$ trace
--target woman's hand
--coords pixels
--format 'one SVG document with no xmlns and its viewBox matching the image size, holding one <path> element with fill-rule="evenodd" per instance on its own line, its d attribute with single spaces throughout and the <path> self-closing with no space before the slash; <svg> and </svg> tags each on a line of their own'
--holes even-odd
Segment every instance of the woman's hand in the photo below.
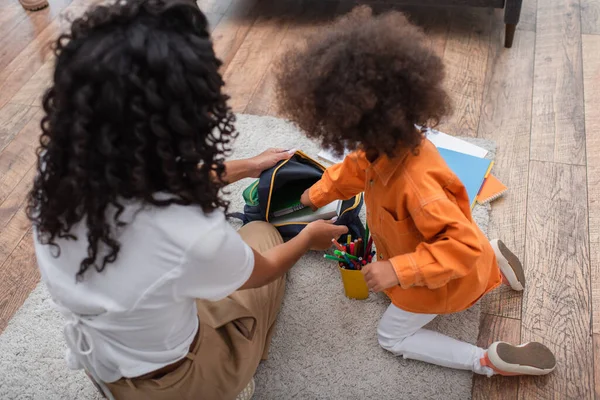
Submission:
<svg viewBox="0 0 600 400">
<path fill-rule="evenodd" d="M 396 273 L 391 262 L 389 261 L 382 261 L 369 264 L 362 268 L 362 272 L 365 278 L 365 280 L 369 289 L 374 292 L 380 292 L 391 287 L 398 285 L 399 283 Z"/>
<path fill-rule="evenodd" d="M 335 239 L 348 232 L 348 228 L 344 226 L 333 225 L 334 220 L 327 221 L 323 220 L 317 220 L 309 224 L 301 231 L 300 235 L 304 236 L 308 242 L 311 250 L 328 250 L 332 245 L 332 239 Z"/>
<path fill-rule="evenodd" d="M 309 207 L 314 211 L 318 210 L 317 209 L 317 207 L 311 202 L 309 194 L 310 188 L 308 189 L 306 189 L 302 195 L 300 201 L 304 206 Z"/>
<path fill-rule="evenodd" d="M 279 161 L 288 159 L 292 157 L 296 150 L 288 150 L 277 148 L 270 148 L 258 155 L 249 159 L 250 168 L 249 171 L 249 177 L 254 178 L 258 178 L 263 171 L 272 167 L 276 165 Z"/>
<path fill-rule="evenodd" d="M 332 221 L 327 221 L 319 220 L 308 224 L 297 236 L 286 242 L 270 249 L 263 253 L 253 250 L 254 256 L 254 269 L 249 279 L 239 290 L 260 287 L 272 281 L 286 272 L 299 260 L 301 256 L 309 250 L 324 250 L 329 248 L 332 244 L 332 239 L 340 236 L 348 232 L 348 228 L 344 226 L 334 226 Z"/>
</svg>

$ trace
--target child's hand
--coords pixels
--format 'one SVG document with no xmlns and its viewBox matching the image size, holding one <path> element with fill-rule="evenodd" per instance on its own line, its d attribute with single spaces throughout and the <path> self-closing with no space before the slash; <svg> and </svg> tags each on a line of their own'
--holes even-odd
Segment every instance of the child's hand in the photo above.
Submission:
<svg viewBox="0 0 600 400">
<path fill-rule="evenodd" d="M 307 207 L 309 207 L 314 211 L 318 210 L 317 209 L 310 199 L 309 194 L 309 192 L 310 188 L 308 189 L 306 189 L 302 195 L 300 200 L 303 205 Z"/>
<path fill-rule="evenodd" d="M 390 261 L 382 261 L 369 264 L 362 268 L 362 272 L 365 278 L 368 288 L 374 292 L 380 292 L 391 287 L 398 285 L 399 283 L 396 273 Z"/>
</svg>

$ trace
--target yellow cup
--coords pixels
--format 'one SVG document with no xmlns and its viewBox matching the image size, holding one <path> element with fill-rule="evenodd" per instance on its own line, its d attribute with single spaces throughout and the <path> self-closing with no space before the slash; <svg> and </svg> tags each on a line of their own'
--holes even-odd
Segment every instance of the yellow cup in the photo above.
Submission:
<svg viewBox="0 0 600 400">
<path fill-rule="evenodd" d="M 368 298 L 369 292 L 366 282 L 362 273 L 360 270 L 351 270 L 347 269 L 339 268 L 346 296 L 349 298 L 354 299 L 360 300 Z"/>
</svg>

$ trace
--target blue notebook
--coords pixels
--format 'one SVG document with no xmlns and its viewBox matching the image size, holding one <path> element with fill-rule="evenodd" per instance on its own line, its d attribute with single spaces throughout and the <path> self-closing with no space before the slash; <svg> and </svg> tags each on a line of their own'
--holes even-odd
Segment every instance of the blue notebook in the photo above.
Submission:
<svg viewBox="0 0 600 400">
<path fill-rule="evenodd" d="M 457 176 L 461 181 L 467 190 L 471 208 L 474 206 L 476 199 L 484 181 L 491 170 L 493 162 L 488 159 L 480 158 L 446 149 L 442 148 L 438 148 L 438 150 L 450 168 Z"/>
</svg>

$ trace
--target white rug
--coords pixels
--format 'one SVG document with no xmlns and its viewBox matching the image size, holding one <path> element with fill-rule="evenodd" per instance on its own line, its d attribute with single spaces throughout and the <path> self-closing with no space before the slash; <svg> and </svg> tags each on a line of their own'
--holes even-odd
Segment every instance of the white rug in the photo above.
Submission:
<svg viewBox="0 0 600 400">
<path fill-rule="evenodd" d="M 334 264 L 323 259 L 321 254 L 312 253 L 305 256 L 289 273 L 286 295 L 271 348 L 270 358 L 259 367 L 256 378 L 257 387 L 254 399 L 363 399 L 367 398 L 390 399 L 427 399 L 462 400 L 471 398 L 471 372 L 446 369 L 415 361 L 396 358 L 379 347 L 376 338 L 376 324 L 389 302 L 384 295 L 372 295 L 366 301 L 353 301 L 345 298 L 338 273 Z M 62 335 L 62 318 L 53 308 L 45 287 L 40 284 L 13 318 L 0 338 L 0 399 L 28 399 L 51 400 L 100 398 L 83 373 L 68 370 L 63 359 L 65 345 Z M 240 115 L 237 124 L 240 135 L 232 158 L 253 156 L 267 147 L 297 148 L 315 156 L 319 149 L 316 144 L 302 137 L 293 126 L 277 118 Z M 466 312 L 437 318 L 429 327 L 459 339 L 475 343 L 479 327 L 479 307 L 475 306 Z M 232 202 L 231 211 L 241 211 L 243 206 L 241 192 L 251 181 L 245 180 L 229 187 L 229 197 Z M 488 210 L 479 206 L 475 211 L 476 219 L 485 232 L 488 224 Z M 495 150 L 492 142 L 475 139 L 471 141 L 490 150 Z"/>
</svg>

